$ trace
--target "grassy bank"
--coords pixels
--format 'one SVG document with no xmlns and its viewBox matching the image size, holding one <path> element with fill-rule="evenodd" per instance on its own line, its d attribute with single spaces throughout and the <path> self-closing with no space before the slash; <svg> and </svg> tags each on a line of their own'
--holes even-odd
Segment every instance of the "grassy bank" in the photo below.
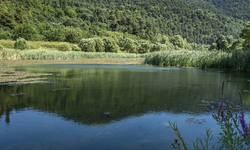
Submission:
<svg viewBox="0 0 250 150">
<path fill-rule="evenodd" d="M 65 43 L 63 42 L 53 42 L 37 41 L 28 41 L 29 44 L 31 49 L 45 49 L 56 50 L 61 43 Z M 3 46 L 5 48 L 10 49 L 14 49 L 14 45 L 15 41 L 11 40 L 0 40 L 0 42 Z M 66 43 L 70 45 L 70 47 L 71 47 L 75 44 Z"/>
<path fill-rule="evenodd" d="M 65 60 L 69 59 L 73 60 L 76 59 L 95 58 L 136 58 L 145 57 L 145 54 L 141 54 L 123 53 L 115 53 L 97 52 L 92 52 L 94 53 L 88 52 L 84 52 L 68 51 L 64 52 L 60 51 L 53 50 L 55 51 L 41 50 L 22 50 L 24 51 L 18 50 L 9 49 L 5 49 L 0 51 L 0 61 L 1 59 L 4 60 Z"/>
<path fill-rule="evenodd" d="M 206 68 L 230 69 L 237 70 L 249 70 L 250 57 L 250 53 L 245 51 L 234 51 L 233 53 L 229 53 L 220 51 L 192 51 L 182 50 L 179 50 L 175 51 L 163 51 L 159 52 L 151 53 L 146 56 L 145 63 L 148 64 L 162 66 L 186 67 L 193 67 L 205 69 Z"/>
</svg>

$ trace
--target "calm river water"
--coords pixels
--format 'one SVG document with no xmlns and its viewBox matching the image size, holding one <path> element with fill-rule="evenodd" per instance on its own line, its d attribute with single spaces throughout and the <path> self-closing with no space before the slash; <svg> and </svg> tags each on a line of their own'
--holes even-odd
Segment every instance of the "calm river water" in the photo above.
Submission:
<svg viewBox="0 0 250 150">
<path fill-rule="evenodd" d="M 168 121 L 176 122 L 184 138 L 188 144 L 188 147 L 192 147 L 192 143 L 196 138 L 205 135 L 205 128 L 210 128 L 215 138 L 218 134 L 220 130 L 212 117 L 212 113 L 216 113 L 216 109 L 221 97 L 221 89 L 222 81 L 225 81 L 224 92 L 224 98 L 233 102 L 236 106 L 240 105 L 239 91 L 242 91 L 244 108 L 249 116 L 250 100 L 250 78 L 249 74 L 212 71 L 207 71 L 196 69 L 185 69 L 154 67 L 150 66 L 125 65 L 34 65 L 30 66 L 14 67 L 16 71 L 22 71 L 34 73 L 45 73 L 51 75 L 43 76 L 44 80 L 49 82 L 34 84 L 29 84 L 7 85 L 2 83 L 0 87 L 0 150 L 59 150 L 133 150 L 164 150 L 168 148 L 172 149 L 171 145 L 174 141 L 175 136 L 172 129 L 169 126 Z"/>
</svg>

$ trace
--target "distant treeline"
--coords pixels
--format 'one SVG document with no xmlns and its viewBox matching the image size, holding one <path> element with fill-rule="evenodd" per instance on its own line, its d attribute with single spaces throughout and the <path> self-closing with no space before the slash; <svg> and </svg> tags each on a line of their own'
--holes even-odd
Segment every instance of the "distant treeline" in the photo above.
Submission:
<svg viewBox="0 0 250 150">
<path fill-rule="evenodd" d="M 114 31 L 126 35 L 132 35 L 138 38 L 151 41 L 153 43 L 160 42 L 160 39 L 165 36 L 171 38 L 176 35 L 180 35 L 190 43 L 212 44 L 220 35 L 232 35 L 233 38 L 237 38 L 243 25 L 243 20 L 237 19 L 222 13 L 217 14 L 182 1 L 178 0 L 97 0 L 47 0 L 2 0 L 0 3 L 0 39 L 11 39 L 15 40 L 20 37 L 27 40 L 38 41 L 64 41 L 72 43 L 78 43 L 83 38 L 89 38 L 97 36 L 103 36 L 103 32 Z"/>
</svg>

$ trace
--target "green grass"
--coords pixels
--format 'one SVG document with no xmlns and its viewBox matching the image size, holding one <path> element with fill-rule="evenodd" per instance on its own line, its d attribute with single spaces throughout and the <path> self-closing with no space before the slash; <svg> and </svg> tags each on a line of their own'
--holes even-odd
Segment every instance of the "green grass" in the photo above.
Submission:
<svg viewBox="0 0 250 150">
<path fill-rule="evenodd" d="M 226 69 L 243 70 L 247 70 L 249 69 L 248 65 L 250 61 L 250 54 L 249 52 L 241 51 L 236 51 L 232 53 L 228 53 L 220 51 L 193 51 L 181 50 L 177 50 L 175 51 L 163 51 L 151 53 L 146 56 L 145 63 L 148 64 L 162 66 L 184 67 L 193 67 L 205 69 L 206 68 L 213 68 Z"/>
<path fill-rule="evenodd" d="M 36 41 L 26 41 L 30 44 L 30 48 L 33 49 L 53 49 L 51 50 L 57 49 L 60 44 L 65 43 L 67 42 L 52 42 Z M 13 49 L 14 49 L 14 45 L 15 41 L 11 40 L 0 40 L 0 42 L 3 46 L 4 48 Z M 66 43 L 71 47 L 74 45 L 76 44 L 74 44 Z"/>
</svg>

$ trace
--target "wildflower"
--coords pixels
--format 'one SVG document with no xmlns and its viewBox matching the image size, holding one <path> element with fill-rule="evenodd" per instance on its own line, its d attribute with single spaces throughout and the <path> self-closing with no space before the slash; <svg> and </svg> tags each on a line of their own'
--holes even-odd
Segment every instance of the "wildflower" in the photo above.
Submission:
<svg viewBox="0 0 250 150">
<path fill-rule="evenodd" d="M 222 100 L 219 104 L 219 116 L 220 116 L 222 121 L 224 121 L 226 119 L 225 116 L 224 110 L 226 109 L 226 105 Z"/>
<path fill-rule="evenodd" d="M 219 110 L 225 110 L 225 107 L 226 105 L 222 100 L 219 104 Z"/>
<path fill-rule="evenodd" d="M 243 132 L 241 135 L 244 136 L 246 136 L 250 134 L 250 131 L 248 125 L 245 120 L 244 117 L 244 112 L 241 110 L 239 113 L 239 119 Z"/>
</svg>

